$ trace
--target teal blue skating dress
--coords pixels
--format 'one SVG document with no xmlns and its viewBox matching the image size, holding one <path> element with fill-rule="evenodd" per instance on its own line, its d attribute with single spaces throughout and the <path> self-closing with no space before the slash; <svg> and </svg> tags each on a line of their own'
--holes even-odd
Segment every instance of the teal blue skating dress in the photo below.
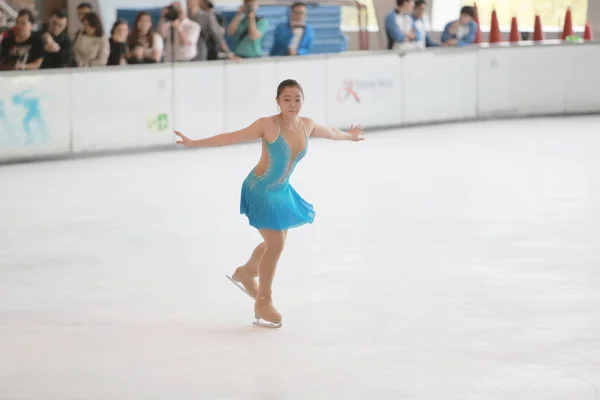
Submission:
<svg viewBox="0 0 600 400">
<path fill-rule="evenodd" d="M 278 138 L 273 142 L 265 141 L 270 163 L 264 174 L 257 176 L 254 168 L 249 174 L 242 184 L 241 192 L 240 213 L 246 215 L 250 225 L 258 229 L 283 230 L 300 226 L 314 221 L 315 213 L 313 206 L 302 198 L 294 189 L 288 181 L 298 162 L 306 155 L 308 147 L 308 136 L 302 120 L 305 137 L 305 148 L 297 154 L 290 166 L 291 150 L 281 133 L 278 121 Z"/>
</svg>

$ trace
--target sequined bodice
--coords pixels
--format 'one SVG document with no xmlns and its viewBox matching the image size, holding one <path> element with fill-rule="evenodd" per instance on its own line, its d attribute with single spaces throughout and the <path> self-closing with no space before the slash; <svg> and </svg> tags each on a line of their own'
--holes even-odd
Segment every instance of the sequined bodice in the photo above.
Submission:
<svg viewBox="0 0 600 400">
<path fill-rule="evenodd" d="M 259 176 L 256 175 L 255 170 L 252 171 L 250 177 L 250 188 L 254 190 L 275 191 L 284 188 L 289 182 L 290 177 L 299 161 L 306 155 L 308 148 L 308 136 L 304 128 L 305 142 L 305 146 L 303 150 L 297 153 L 294 159 L 291 159 L 292 155 L 291 148 L 279 130 L 277 139 L 273 142 L 265 141 L 269 159 L 269 163 L 265 172 Z"/>
</svg>

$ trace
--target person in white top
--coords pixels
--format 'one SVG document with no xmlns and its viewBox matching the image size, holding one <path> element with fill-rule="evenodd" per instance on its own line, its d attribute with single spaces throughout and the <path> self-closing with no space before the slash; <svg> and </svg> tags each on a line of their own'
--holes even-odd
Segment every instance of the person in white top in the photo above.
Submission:
<svg viewBox="0 0 600 400">
<path fill-rule="evenodd" d="M 163 9 L 161 14 L 158 31 L 164 39 L 164 58 L 165 62 L 176 61 L 192 61 L 197 55 L 197 44 L 201 30 L 201 26 L 187 17 L 187 11 L 183 5 L 179 2 L 175 2 Z M 174 32 L 174 41 L 171 36 L 171 32 Z"/>
<path fill-rule="evenodd" d="M 148 12 L 142 11 L 137 14 L 134 22 L 132 30 L 128 38 L 128 48 L 129 52 L 127 60 L 128 64 L 149 63 L 156 63 L 161 62 L 163 56 L 164 44 L 162 36 L 153 31 L 151 17 Z"/>
<path fill-rule="evenodd" d="M 419 32 L 419 38 L 417 46 L 423 49 L 427 47 L 437 47 L 441 45 L 431 39 L 429 34 L 430 30 L 430 26 L 429 19 L 426 13 L 426 9 L 427 3 L 425 0 L 416 0 L 414 9 L 413 13 L 413 17 L 415 25 L 415 29 Z"/>
<path fill-rule="evenodd" d="M 478 25 L 475 21 L 475 9 L 471 6 L 464 6 L 461 10 L 459 19 L 455 21 L 449 22 L 446 26 L 442 35 L 441 40 L 443 46 L 456 46 L 461 47 L 471 45 L 475 43 L 477 34 Z"/>
<path fill-rule="evenodd" d="M 83 19 L 83 33 L 78 36 L 73 46 L 73 51 L 75 60 L 77 67 L 88 67 L 103 66 L 107 65 L 108 60 L 110 53 L 110 45 L 108 37 L 104 33 L 103 27 L 98 14 L 94 12 L 89 12 Z"/>
<path fill-rule="evenodd" d="M 396 0 L 397 8 L 388 13 L 385 20 L 385 27 L 388 38 L 388 49 L 401 50 L 409 50 L 418 48 L 418 43 L 420 39 L 420 34 L 415 25 L 412 15 L 414 7 L 414 0 Z"/>
</svg>

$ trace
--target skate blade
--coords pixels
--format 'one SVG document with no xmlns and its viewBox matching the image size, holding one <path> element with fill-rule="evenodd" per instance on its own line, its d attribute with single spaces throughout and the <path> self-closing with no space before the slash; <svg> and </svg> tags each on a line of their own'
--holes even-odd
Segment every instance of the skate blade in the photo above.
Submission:
<svg viewBox="0 0 600 400">
<path fill-rule="evenodd" d="M 235 285 L 241 290 L 254 300 L 256 300 L 243 286 L 242 284 L 236 281 L 231 277 L 228 275 L 225 276 Z"/>
<path fill-rule="evenodd" d="M 271 322 L 260 320 L 262 319 L 257 318 L 253 323 L 254 327 L 255 326 L 272 329 L 277 329 L 282 327 L 282 325 L 281 321 L 279 322 Z"/>
</svg>

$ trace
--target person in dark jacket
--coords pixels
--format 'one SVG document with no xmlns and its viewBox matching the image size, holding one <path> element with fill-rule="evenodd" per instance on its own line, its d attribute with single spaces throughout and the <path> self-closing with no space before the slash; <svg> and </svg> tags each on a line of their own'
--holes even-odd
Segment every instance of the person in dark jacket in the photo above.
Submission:
<svg viewBox="0 0 600 400">
<path fill-rule="evenodd" d="M 66 30 L 67 26 L 67 14 L 65 10 L 58 9 L 53 12 L 48 23 L 44 25 L 41 31 L 44 44 L 44 58 L 41 67 L 43 69 L 69 67 L 72 59 L 72 42 L 68 35 Z"/>
<path fill-rule="evenodd" d="M 270 53 L 271 56 L 309 55 L 312 49 L 314 38 L 314 29 L 308 24 L 306 24 L 307 8 L 305 4 L 301 2 L 297 2 L 291 6 L 289 22 L 280 23 L 276 28 L 274 32 L 274 43 Z"/>
<path fill-rule="evenodd" d="M 212 7 L 212 4 L 203 0 L 187 0 L 188 12 L 188 18 L 198 23 L 201 27 L 200 36 L 197 43 L 198 53 L 195 60 L 200 61 L 208 60 L 209 46 L 208 41 L 218 44 L 218 49 L 223 51 L 227 58 L 232 60 L 239 59 L 229 48 L 223 34 L 221 34 L 221 27 L 214 12 L 209 7 L 209 3 Z"/>
</svg>

